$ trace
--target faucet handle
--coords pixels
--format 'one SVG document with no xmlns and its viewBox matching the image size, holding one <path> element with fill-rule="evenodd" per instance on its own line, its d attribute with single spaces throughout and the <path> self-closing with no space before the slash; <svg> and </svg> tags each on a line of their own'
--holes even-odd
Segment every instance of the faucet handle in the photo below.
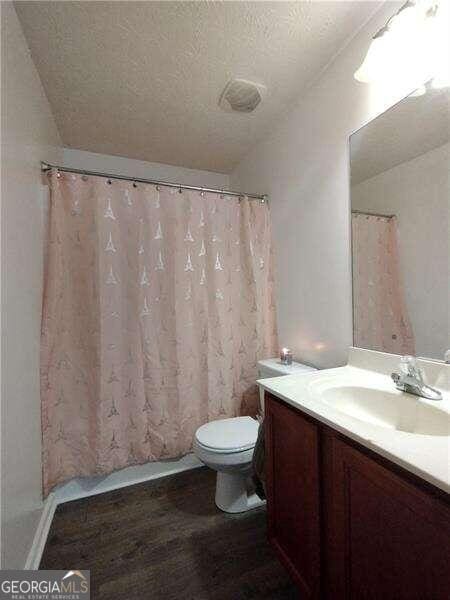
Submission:
<svg viewBox="0 0 450 600">
<path fill-rule="evenodd" d="M 402 372 L 406 375 L 413 377 L 422 381 L 423 379 L 422 370 L 417 366 L 417 362 L 415 356 L 406 355 L 401 357 L 400 362 L 400 368 Z"/>
<path fill-rule="evenodd" d="M 405 355 L 400 358 L 400 367 L 401 371 L 405 374 L 410 374 L 416 367 L 416 360 L 414 356 L 409 355 Z"/>
</svg>

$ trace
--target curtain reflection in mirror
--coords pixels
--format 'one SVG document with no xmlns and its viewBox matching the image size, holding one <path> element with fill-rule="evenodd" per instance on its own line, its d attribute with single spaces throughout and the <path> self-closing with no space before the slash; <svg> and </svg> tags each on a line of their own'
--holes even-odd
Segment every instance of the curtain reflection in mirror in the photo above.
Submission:
<svg viewBox="0 0 450 600">
<path fill-rule="evenodd" d="M 413 333 L 406 306 L 399 265 L 397 241 L 397 220 L 395 216 L 383 216 L 352 212 L 353 293 L 354 346 L 398 354 L 415 354 L 415 346 Z"/>
</svg>

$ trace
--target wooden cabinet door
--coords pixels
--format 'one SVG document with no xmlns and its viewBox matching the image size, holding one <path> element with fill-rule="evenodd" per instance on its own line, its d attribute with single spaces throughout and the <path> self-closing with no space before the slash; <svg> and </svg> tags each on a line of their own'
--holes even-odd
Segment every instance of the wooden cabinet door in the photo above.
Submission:
<svg viewBox="0 0 450 600">
<path fill-rule="evenodd" d="M 266 392 L 265 401 L 267 505 L 268 515 L 268 536 L 280 559 L 292 576 L 299 589 L 301 599 L 319 598 L 320 568 L 320 517 L 319 476 L 319 441 L 318 426 L 297 411 Z"/>
<path fill-rule="evenodd" d="M 327 582 L 327 597 L 336 600 L 346 599 L 371 600 L 449 600 L 450 593 L 450 507 L 445 501 L 367 456 L 328 431 L 324 436 L 324 509 Z"/>
</svg>

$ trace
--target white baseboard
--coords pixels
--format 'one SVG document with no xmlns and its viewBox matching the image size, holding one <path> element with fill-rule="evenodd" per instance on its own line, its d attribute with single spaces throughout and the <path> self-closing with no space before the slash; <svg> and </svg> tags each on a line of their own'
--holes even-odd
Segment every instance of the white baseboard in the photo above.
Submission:
<svg viewBox="0 0 450 600">
<path fill-rule="evenodd" d="M 77 478 L 59 486 L 54 489 L 58 504 L 111 491 L 144 482 L 164 477 L 202 466 L 204 465 L 198 460 L 194 454 L 190 453 L 178 459 L 153 462 L 140 465 L 132 466 L 116 471 L 104 476 Z"/>
<path fill-rule="evenodd" d="M 126 468 L 103 477 L 83 478 L 74 479 L 57 487 L 45 500 L 43 511 L 24 568 L 28 570 L 33 569 L 38 569 L 56 508 L 59 504 L 106 492 L 144 482 L 164 477 L 203 466 L 201 462 L 191 453 L 177 460 L 155 462 Z"/>
<path fill-rule="evenodd" d="M 24 569 L 29 570 L 34 570 L 39 569 L 39 566 L 50 528 L 58 502 L 54 493 L 50 493 L 44 502 L 44 506 L 26 562 Z"/>
</svg>

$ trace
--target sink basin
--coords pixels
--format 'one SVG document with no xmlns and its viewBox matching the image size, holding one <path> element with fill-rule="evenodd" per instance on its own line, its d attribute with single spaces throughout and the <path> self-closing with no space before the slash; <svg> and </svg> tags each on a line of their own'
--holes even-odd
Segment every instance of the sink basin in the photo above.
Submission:
<svg viewBox="0 0 450 600">
<path fill-rule="evenodd" d="M 400 431 L 417 435 L 450 436 L 450 414 L 444 410 L 433 406 L 412 395 L 400 392 L 360 386 L 347 386 L 330 387 L 321 390 L 320 399 L 330 406 L 358 420 L 388 429 Z"/>
</svg>

